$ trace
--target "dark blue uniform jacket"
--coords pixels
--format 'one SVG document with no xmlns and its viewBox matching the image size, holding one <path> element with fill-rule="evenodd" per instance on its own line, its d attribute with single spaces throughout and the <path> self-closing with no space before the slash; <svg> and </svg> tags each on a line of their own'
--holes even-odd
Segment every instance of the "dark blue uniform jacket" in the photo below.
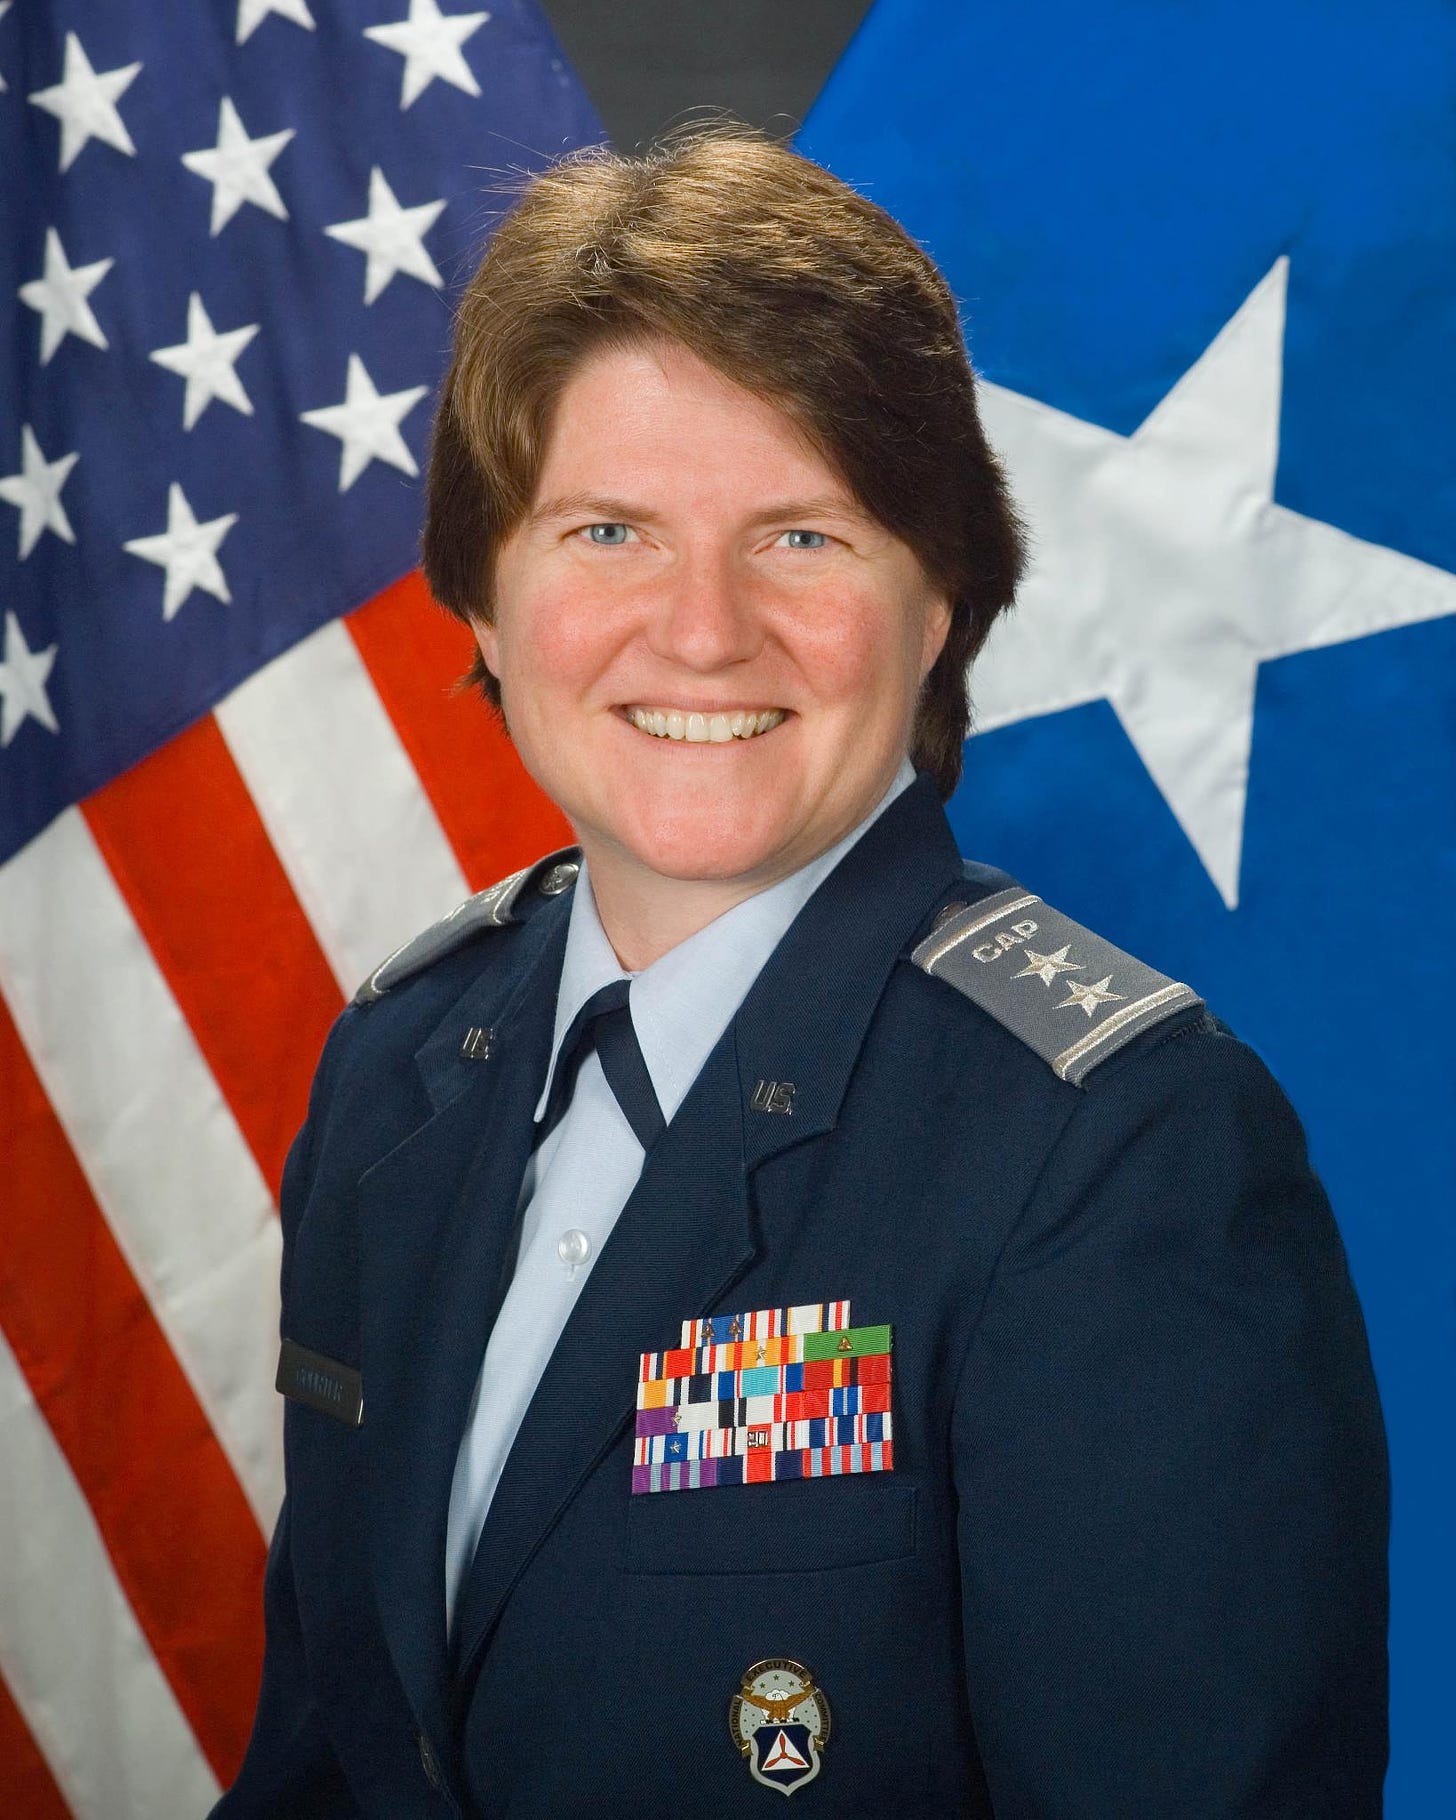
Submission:
<svg viewBox="0 0 1456 1820">
<path fill-rule="evenodd" d="M 924 775 L 868 831 L 795 920 L 653 1152 L 555 1348 L 490 1507 L 459 1651 L 446 1645 L 442 1565 L 449 1486 L 469 1401 L 509 1266 L 515 1208 L 549 1050 L 570 897 L 527 891 L 518 925 L 484 933 L 336 1024 L 284 1179 L 283 1333 L 363 1375 L 359 1427 L 290 1400 L 286 1416 L 287 1498 L 269 1558 L 264 1682 L 247 1761 L 220 1817 L 727 1820 L 779 1811 L 729 1737 L 728 1706 L 750 1664 L 783 1655 L 808 1667 L 833 1713 L 821 1774 L 793 1794 L 802 1815 L 1045 1820 L 1376 1816 L 1385 1761 L 1385 1449 L 1365 1335 L 1338 1233 L 1293 1112 L 1257 1056 L 1198 1006 L 1143 1032 L 1074 1087 L 966 997 L 907 958 L 943 908 L 1005 888 L 1005 876 L 963 863 Z M 892 1325 L 893 1471 L 634 1496 L 629 1492 L 638 1354 L 676 1344 L 684 1317 L 850 1298 L 854 1323 Z M 791 1114 L 753 1108 L 758 1082 L 794 1083 Z M 487 1056 L 460 1053 L 471 1028 L 491 1031 Z"/>
</svg>

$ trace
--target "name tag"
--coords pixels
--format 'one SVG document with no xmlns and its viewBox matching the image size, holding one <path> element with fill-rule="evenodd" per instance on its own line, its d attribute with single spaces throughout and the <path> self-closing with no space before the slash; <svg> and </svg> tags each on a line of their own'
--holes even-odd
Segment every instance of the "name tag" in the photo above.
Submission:
<svg viewBox="0 0 1456 1820">
<path fill-rule="evenodd" d="M 275 1387 L 281 1394 L 354 1427 L 362 1424 L 363 1406 L 362 1377 L 357 1370 L 301 1346 L 285 1337 L 282 1344 Z"/>
</svg>

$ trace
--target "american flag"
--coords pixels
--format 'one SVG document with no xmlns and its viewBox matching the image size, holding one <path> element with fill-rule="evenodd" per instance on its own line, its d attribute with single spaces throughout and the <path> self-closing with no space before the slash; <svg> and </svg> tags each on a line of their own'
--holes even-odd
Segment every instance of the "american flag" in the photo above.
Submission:
<svg viewBox="0 0 1456 1820">
<path fill-rule="evenodd" d="M 205 1811 L 241 1760 L 259 1677 L 263 1556 L 283 1488 L 276 1364 L 279 1176 L 323 1033 L 380 956 L 466 895 L 567 836 L 476 703 L 450 694 L 471 646 L 413 576 L 431 400 L 448 352 L 449 300 L 521 174 L 603 134 L 538 9 L 518 0 L 232 0 L 165 8 L 139 0 L 0 0 L 0 290 L 7 327 L 0 401 L 0 1809 L 6 1816 L 192 1816 Z"/>
</svg>

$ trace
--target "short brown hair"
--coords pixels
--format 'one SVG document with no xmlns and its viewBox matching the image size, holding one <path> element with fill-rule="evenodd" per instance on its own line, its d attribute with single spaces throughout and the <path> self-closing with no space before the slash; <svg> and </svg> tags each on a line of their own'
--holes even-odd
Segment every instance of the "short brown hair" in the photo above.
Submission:
<svg viewBox="0 0 1456 1820">
<path fill-rule="evenodd" d="M 622 157 L 600 146 L 573 154 L 530 181 L 492 239 L 459 307 L 453 358 L 437 412 L 429 473 L 422 565 L 436 599 L 466 622 L 490 620 L 493 553 L 531 508 L 555 401 L 585 356 L 605 346 L 670 339 L 791 418 L 872 516 L 914 550 L 928 579 L 954 603 L 946 643 L 922 690 L 911 745 L 912 762 L 933 773 L 944 798 L 958 783 L 969 718 L 967 671 L 998 614 L 1011 603 L 1025 560 L 1025 540 L 999 464 L 979 425 L 974 379 L 953 296 L 931 259 L 890 216 L 827 171 L 748 126 L 717 122 L 680 131 L 640 157 Z M 499 685 L 478 656 L 468 677 L 498 709 Z"/>
</svg>

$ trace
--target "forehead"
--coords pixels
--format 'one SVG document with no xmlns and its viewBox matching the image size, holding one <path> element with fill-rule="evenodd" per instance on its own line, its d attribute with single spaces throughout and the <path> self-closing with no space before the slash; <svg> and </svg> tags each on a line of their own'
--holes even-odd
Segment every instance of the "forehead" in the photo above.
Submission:
<svg viewBox="0 0 1456 1820">
<path fill-rule="evenodd" d="M 742 387 L 678 343 L 665 341 L 602 347 L 585 358 L 563 386 L 549 419 L 537 489 L 537 501 L 563 487 L 621 481 L 626 474 L 679 491 L 697 482 L 810 486 L 815 492 L 854 505 L 853 494 L 787 412 Z"/>
</svg>

